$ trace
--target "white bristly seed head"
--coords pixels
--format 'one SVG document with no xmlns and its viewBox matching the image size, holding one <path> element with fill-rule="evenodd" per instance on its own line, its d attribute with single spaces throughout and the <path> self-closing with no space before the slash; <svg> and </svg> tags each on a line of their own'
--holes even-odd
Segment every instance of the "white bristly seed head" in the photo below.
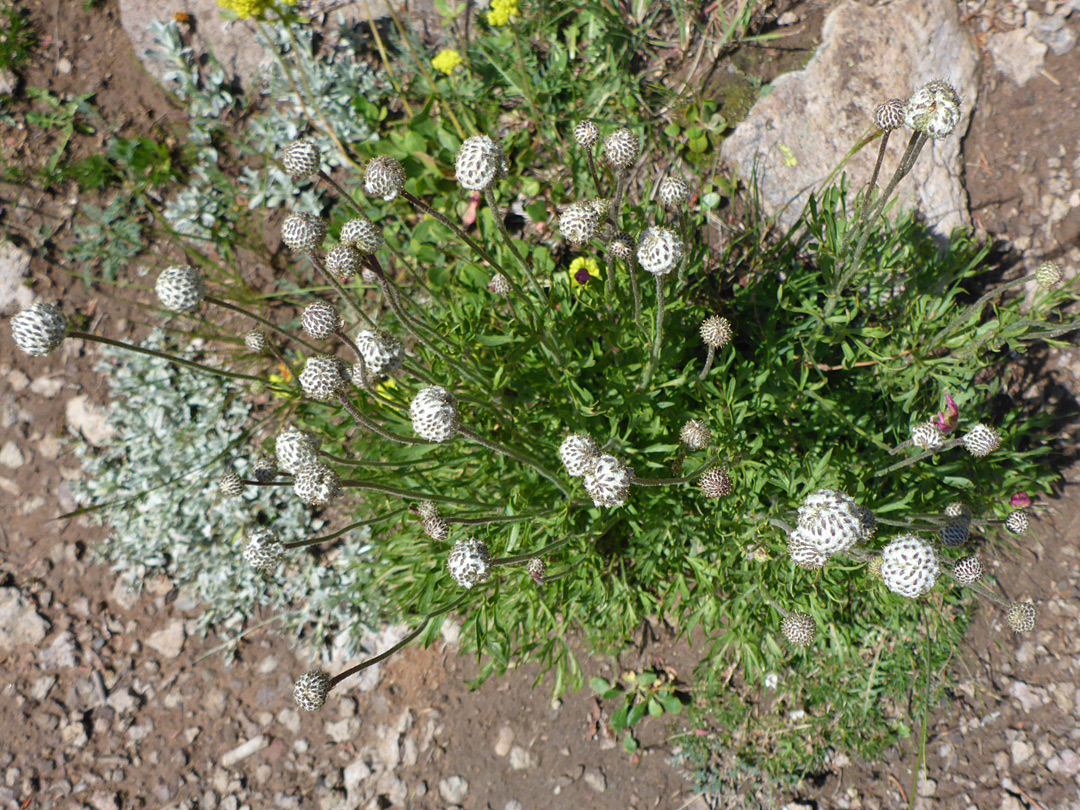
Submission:
<svg viewBox="0 0 1080 810">
<path fill-rule="evenodd" d="M 1052 261 L 1043 261 L 1037 268 L 1035 272 L 1035 277 L 1037 285 L 1042 288 L 1047 290 L 1055 288 L 1063 281 L 1064 275 L 1059 264 Z"/>
<path fill-rule="evenodd" d="M 698 484 L 700 489 L 705 496 L 711 499 L 719 499 L 731 494 L 733 490 L 733 483 L 730 475 L 726 469 L 718 468 L 712 468 L 704 472 L 699 479 Z"/>
<path fill-rule="evenodd" d="M 156 281 L 155 290 L 162 307 L 173 312 L 190 312 L 201 304 L 205 296 L 205 288 L 202 273 L 198 270 L 189 266 L 173 266 L 165 269 L 160 273 Z"/>
<path fill-rule="evenodd" d="M 326 254 L 324 261 L 326 268 L 339 281 L 343 284 L 349 283 L 361 268 L 363 260 L 363 254 L 350 244 L 339 244 L 329 250 Z"/>
<path fill-rule="evenodd" d="M 343 224 L 339 237 L 340 244 L 350 247 L 363 256 L 375 254 L 384 243 L 381 229 L 369 219 L 361 214 Z"/>
<path fill-rule="evenodd" d="M 948 522 L 938 531 L 943 545 L 948 548 L 957 548 L 962 546 L 967 542 L 970 531 L 970 519 L 958 516 L 949 518 Z"/>
<path fill-rule="evenodd" d="M 1015 535 L 1022 535 L 1028 530 L 1030 523 L 1028 515 L 1024 510 L 1017 510 L 1010 513 L 1005 520 L 1005 526 L 1008 531 Z"/>
<path fill-rule="evenodd" d="M 223 496 L 230 498 L 238 497 L 243 493 L 244 487 L 243 481 L 237 472 L 232 470 L 228 470 L 220 476 L 218 483 L 219 490 Z"/>
<path fill-rule="evenodd" d="M 569 435 L 564 439 L 559 448 L 559 456 L 568 473 L 573 476 L 584 476 L 599 457 L 600 449 L 596 442 L 587 434 L 578 433 Z"/>
<path fill-rule="evenodd" d="M 58 307 L 42 302 L 36 302 L 10 319 L 10 326 L 13 340 L 20 350 L 31 356 L 45 356 L 60 346 L 67 333 L 67 319 Z"/>
<path fill-rule="evenodd" d="M 1000 437 L 997 430 L 989 426 L 980 423 L 975 425 L 970 431 L 963 436 L 963 445 L 973 457 L 985 457 L 1000 447 Z"/>
<path fill-rule="evenodd" d="M 484 191 L 493 186 L 497 180 L 507 177 L 508 164 L 506 157 L 492 139 L 484 134 L 467 138 L 457 153 L 455 165 L 457 179 L 460 185 L 467 190 L 476 191 Z"/>
<path fill-rule="evenodd" d="M 701 420 L 692 419 L 687 421 L 680 430 L 680 439 L 683 445 L 690 451 L 698 451 L 708 448 L 712 442 L 711 432 L 707 424 Z"/>
<path fill-rule="evenodd" d="M 314 142 L 304 138 L 300 138 L 289 143 L 283 151 L 282 161 L 285 172 L 295 180 L 304 178 L 318 172 L 320 168 L 320 157 L 318 148 Z"/>
<path fill-rule="evenodd" d="M 380 197 L 387 202 L 393 201 L 403 188 L 406 178 L 406 173 L 401 163 L 397 160 L 388 156 L 379 156 L 369 161 L 365 166 L 364 179 L 364 190 L 368 195 Z"/>
<path fill-rule="evenodd" d="M 301 325 L 305 332 L 313 339 L 322 340 L 328 338 L 336 332 L 342 326 L 340 314 L 334 305 L 321 301 L 316 301 L 306 307 L 301 316 Z"/>
<path fill-rule="evenodd" d="M 285 557 L 285 549 L 278 536 L 271 528 L 260 528 L 252 532 L 249 536 L 248 543 L 244 550 L 243 555 L 248 564 L 256 571 L 271 572 Z"/>
<path fill-rule="evenodd" d="M 264 483 L 274 480 L 278 472 L 278 468 L 276 460 L 272 455 L 265 453 L 258 453 L 251 462 L 252 476 L 257 482 Z"/>
<path fill-rule="evenodd" d="M 863 539 L 865 518 L 859 505 L 851 497 L 840 491 L 829 489 L 821 489 L 807 497 L 798 510 L 798 527 L 802 529 L 805 540 L 820 553 L 828 557 L 852 547 Z"/>
<path fill-rule="evenodd" d="M 248 350 L 257 353 L 265 352 L 268 344 L 265 332 L 262 329 L 254 328 L 243 334 L 245 345 Z"/>
<path fill-rule="evenodd" d="M 440 386 L 430 386 L 417 393 L 410 405 L 410 416 L 414 430 L 420 437 L 426 440 L 439 443 L 451 440 L 457 434 L 460 424 L 455 398 L 453 394 Z"/>
<path fill-rule="evenodd" d="M 363 330 L 357 334 L 356 345 L 364 359 L 367 371 L 376 377 L 382 377 L 402 367 L 404 355 L 403 346 L 397 338 L 388 332 L 383 331 Z"/>
<path fill-rule="evenodd" d="M 931 422 L 924 422 L 916 425 L 912 428 L 911 437 L 912 444 L 916 447 L 922 450 L 936 450 L 940 448 L 944 442 L 944 434 Z"/>
<path fill-rule="evenodd" d="M 801 527 L 796 527 L 788 536 L 788 553 L 793 563 L 804 569 L 813 570 L 823 567 L 828 560 L 828 556 L 819 551 L 813 538 Z"/>
<path fill-rule="evenodd" d="M 682 240 L 675 231 L 662 227 L 650 227 L 642 234 L 637 247 L 637 257 L 639 265 L 648 272 L 657 276 L 666 275 L 676 269 L 684 254 L 684 246 Z"/>
<path fill-rule="evenodd" d="M 339 357 L 324 355 L 317 355 L 307 359 L 303 370 L 299 376 L 299 382 L 304 393 L 310 398 L 317 401 L 332 401 L 337 399 L 337 395 L 345 390 L 349 384 L 348 369 Z"/>
<path fill-rule="evenodd" d="M 286 217 L 282 224 L 281 237 L 283 243 L 295 253 L 307 253 L 317 250 L 321 245 L 326 235 L 328 225 L 320 218 L 308 213 L 293 213 Z"/>
<path fill-rule="evenodd" d="M 624 261 L 628 263 L 632 261 L 636 252 L 636 242 L 630 234 L 623 232 L 618 232 L 612 238 L 608 245 L 608 252 L 613 258 Z"/>
<path fill-rule="evenodd" d="M 541 558 L 535 557 L 528 560 L 526 567 L 526 571 L 537 584 L 543 584 L 544 577 L 546 573 L 546 562 Z"/>
<path fill-rule="evenodd" d="M 575 203 L 566 207 L 559 218 L 559 228 L 564 237 L 572 244 L 581 245 L 590 241 L 596 236 L 601 220 L 597 214 L 594 206 L 582 203 Z"/>
<path fill-rule="evenodd" d="M 1035 625 L 1037 614 L 1035 607 L 1029 602 L 1012 602 L 1008 608 L 1006 614 L 1008 626 L 1015 632 L 1020 633 L 1026 633 L 1033 629 Z"/>
<path fill-rule="evenodd" d="M 668 208 L 677 208 L 685 204 L 689 196 L 689 186 L 681 176 L 668 176 L 661 181 L 658 190 L 658 197 L 662 205 Z"/>
<path fill-rule="evenodd" d="M 907 534 L 894 538 L 882 551 L 881 577 L 886 586 L 894 593 L 909 598 L 916 598 L 925 594 L 931 590 L 936 582 L 940 569 L 940 565 L 935 549 L 928 543 L 915 535 Z"/>
<path fill-rule="evenodd" d="M 599 142 L 600 136 L 600 131 L 596 124 L 590 120 L 582 120 L 575 126 L 574 135 L 575 141 L 581 146 L 588 148 L 595 146 Z"/>
<path fill-rule="evenodd" d="M 628 498 L 633 472 L 625 463 L 611 455 L 600 455 L 595 460 L 591 467 L 585 474 L 583 485 L 597 507 L 618 507 L 624 505 Z"/>
<path fill-rule="evenodd" d="M 313 507 L 321 507 L 326 505 L 341 494 L 341 480 L 337 472 L 327 465 L 319 461 L 315 461 L 299 469 L 295 475 L 293 486 L 294 493 L 303 503 Z"/>
<path fill-rule="evenodd" d="M 730 321 L 725 317 L 714 315 L 703 320 L 700 329 L 700 336 L 705 345 L 716 349 L 721 348 L 729 342 L 733 333 Z"/>
<path fill-rule="evenodd" d="M 490 575 L 491 567 L 491 554 L 486 544 L 474 538 L 457 541 L 450 552 L 447 559 L 447 566 L 451 576 L 459 586 L 470 589 L 475 585 L 486 581 Z"/>
<path fill-rule="evenodd" d="M 904 123 L 913 130 L 925 133 L 935 140 L 942 140 L 952 133 L 959 121 L 961 100 L 955 88 L 947 81 L 937 79 L 928 83 L 914 92 L 908 101 L 905 110 Z"/>
<path fill-rule="evenodd" d="M 787 640 L 794 645 L 805 648 L 811 646 L 816 636 L 816 623 L 809 614 L 799 611 L 791 611 L 782 623 L 782 631 Z"/>
<path fill-rule="evenodd" d="M 893 98 L 877 106 L 874 115 L 874 122 L 881 129 L 887 132 L 903 127 L 906 108 L 905 102 L 901 99 Z"/>
<path fill-rule="evenodd" d="M 967 586 L 971 585 L 979 581 L 983 575 L 983 567 L 980 560 L 977 556 L 969 556 L 961 559 L 956 562 L 953 568 L 953 573 L 957 581 L 961 584 Z"/>
<path fill-rule="evenodd" d="M 322 441 L 314 434 L 290 426 L 280 433 L 276 439 L 275 450 L 278 466 L 285 472 L 291 475 L 295 475 L 299 469 L 318 460 L 318 454 Z"/>
<path fill-rule="evenodd" d="M 604 141 L 603 147 L 605 156 L 612 166 L 621 171 L 626 171 L 634 165 L 640 153 L 640 140 L 636 134 L 629 129 L 621 128 L 610 134 Z"/>
<path fill-rule="evenodd" d="M 299 678 L 294 685 L 293 696 L 298 707 L 306 711 L 317 711 L 325 705 L 326 699 L 331 688 L 331 678 L 327 672 L 320 670 L 314 670 L 306 673 Z"/>
</svg>

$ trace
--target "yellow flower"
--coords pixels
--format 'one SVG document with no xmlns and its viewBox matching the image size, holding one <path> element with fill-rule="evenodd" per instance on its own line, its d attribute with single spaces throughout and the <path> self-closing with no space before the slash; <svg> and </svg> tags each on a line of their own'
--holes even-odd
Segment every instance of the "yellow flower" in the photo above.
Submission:
<svg viewBox="0 0 1080 810">
<path fill-rule="evenodd" d="M 381 395 L 385 396 L 390 392 L 398 388 L 398 387 L 395 381 L 392 377 L 388 377 L 376 385 L 376 392 Z"/>
<path fill-rule="evenodd" d="M 246 19 L 250 18 L 263 19 L 267 10 L 275 4 L 275 0 L 217 0 L 219 6 L 232 13 L 239 19 Z M 297 0 L 278 0 L 283 6 L 292 6 Z"/>
<path fill-rule="evenodd" d="M 432 61 L 432 65 L 435 69 L 440 71 L 447 75 L 451 74 L 463 61 L 458 51 L 451 49 L 443 49 Z"/>
<path fill-rule="evenodd" d="M 592 279 L 601 279 L 599 266 L 595 259 L 583 257 L 579 256 L 572 261 L 569 270 L 569 275 L 572 289 L 577 291 L 584 287 Z"/>
<path fill-rule="evenodd" d="M 508 24 L 513 17 L 519 16 L 518 4 L 517 0 L 492 0 L 488 14 L 488 23 L 493 26 L 502 26 Z"/>
</svg>

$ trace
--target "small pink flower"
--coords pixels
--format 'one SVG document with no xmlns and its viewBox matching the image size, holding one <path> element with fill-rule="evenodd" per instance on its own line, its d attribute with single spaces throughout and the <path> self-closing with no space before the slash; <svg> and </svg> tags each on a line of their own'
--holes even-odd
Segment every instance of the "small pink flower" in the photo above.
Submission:
<svg viewBox="0 0 1080 810">
<path fill-rule="evenodd" d="M 1031 507 L 1032 501 L 1026 492 L 1021 491 L 1014 494 L 1010 500 L 1010 504 L 1012 507 L 1021 509 Z"/>
<path fill-rule="evenodd" d="M 945 410 L 939 412 L 936 418 L 931 420 L 934 425 L 943 433 L 948 433 L 955 429 L 959 420 L 959 409 L 952 397 L 946 393 L 945 395 L 946 403 Z"/>
<path fill-rule="evenodd" d="M 480 192 L 473 192 L 469 199 L 468 207 L 462 217 L 462 224 L 467 227 L 472 226 L 476 221 L 481 199 Z"/>
</svg>

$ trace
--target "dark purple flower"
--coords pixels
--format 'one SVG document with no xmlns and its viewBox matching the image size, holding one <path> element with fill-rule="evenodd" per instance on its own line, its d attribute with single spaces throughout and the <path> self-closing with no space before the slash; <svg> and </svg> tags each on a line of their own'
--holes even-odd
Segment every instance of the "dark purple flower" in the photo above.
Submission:
<svg viewBox="0 0 1080 810">
<path fill-rule="evenodd" d="M 587 268 L 581 267 L 575 274 L 575 279 L 580 285 L 584 285 L 592 278 Z"/>
</svg>

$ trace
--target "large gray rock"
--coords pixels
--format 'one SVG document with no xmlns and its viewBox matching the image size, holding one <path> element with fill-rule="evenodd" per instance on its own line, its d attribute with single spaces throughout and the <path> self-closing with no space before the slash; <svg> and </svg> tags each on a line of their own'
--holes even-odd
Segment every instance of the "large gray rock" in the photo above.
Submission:
<svg viewBox="0 0 1080 810">
<path fill-rule="evenodd" d="M 954 134 L 942 141 L 928 143 L 911 174 L 898 186 L 898 199 L 905 208 L 917 207 L 937 234 L 947 235 L 954 227 L 969 224 L 968 199 L 961 182 L 960 140 L 968 126 L 977 95 L 978 50 L 959 24 L 955 4 L 938 0 L 902 0 L 874 5 L 845 0 L 828 15 L 822 33 L 822 43 L 805 69 L 783 75 L 774 82 L 771 93 L 759 100 L 722 146 L 722 156 L 746 180 L 756 171 L 765 209 L 778 215 L 782 226 L 792 226 L 813 190 L 817 190 L 858 139 L 869 131 L 876 105 L 890 98 L 908 99 L 912 91 L 932 78 L 945 78 L 955 86 L 963 99 L 962 116 Z M 876 141 L 851 158 L 845 166 L 852 194 L 870 179 L 878 147 Z M 887 183 L 911 133 L 897 129 L 891 137 L 879 187 Z"/>
<path fill-rule="evenodd" d="M 10 316 L 27 307 L 33 302 L 33 292 L 24 284 L 29 271 L 31 255 L 7 241 L 0 241 L 0 316 Z"/>
</svg>

